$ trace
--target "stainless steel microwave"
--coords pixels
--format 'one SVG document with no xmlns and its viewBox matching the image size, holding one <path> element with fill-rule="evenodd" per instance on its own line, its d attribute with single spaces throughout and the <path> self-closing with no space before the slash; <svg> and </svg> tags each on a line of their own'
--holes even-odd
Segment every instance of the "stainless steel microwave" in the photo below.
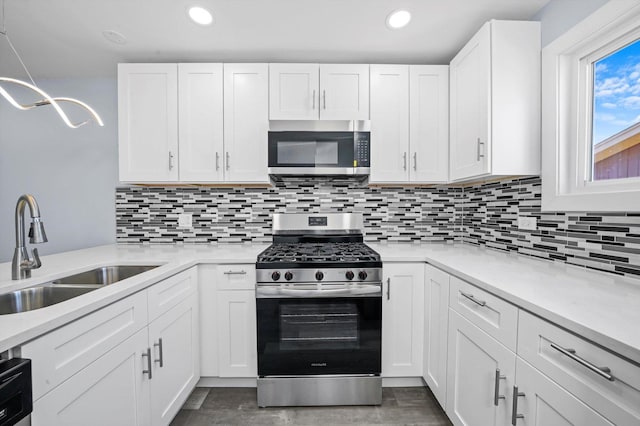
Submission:
<svg viewBox="0 0 640 426">
<path fill-rule="evenodd" d="M 268 135 L 268 172 L 273 175 L 368 175 L 370 170 L 370 132 L 352 131 L 270 131 Z"/>
</svg>

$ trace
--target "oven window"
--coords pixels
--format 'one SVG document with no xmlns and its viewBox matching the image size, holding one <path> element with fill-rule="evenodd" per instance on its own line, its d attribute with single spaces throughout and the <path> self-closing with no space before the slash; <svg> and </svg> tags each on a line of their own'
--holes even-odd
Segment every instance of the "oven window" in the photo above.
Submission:
<svg viewBox="0 0 640 426">
<path fill-rule="evenodd" d="M 280 323 L 280 350 L 288 351 L 293 350 L 326 350 L 359 349 L 359 317 L 356 303 L 322 304 L 304 303 L 306 304 L 292 304 L 280 305 L 279 319 Z"/>
<path fill-rule="evenodd" d="M 278 164 L 297 165 L 321 164 L 324 165 L 338 165 L 339 161 L 339 143 L 335 141 L 277 141 L 277 160 Z"/>
</svg>

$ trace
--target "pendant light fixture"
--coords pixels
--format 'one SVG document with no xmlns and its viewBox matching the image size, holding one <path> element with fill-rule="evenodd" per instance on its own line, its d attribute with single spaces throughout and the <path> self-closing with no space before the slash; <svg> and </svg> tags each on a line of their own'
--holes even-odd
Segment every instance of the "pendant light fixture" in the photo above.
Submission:
<svg viewBox="0 0 640 426">
<path fill-rule="evenodd" d="M 30 83 L 25 81 L 7 77 L 0 76 L 0 95 L 16 108 L 22 110 L 29 110 L 40 106 L 51 105 L 55 110 L 67 126 L 74 128 L 80 127 L 92 121 L 96 122 L 100 126 L 105 126 L 98 113 L 85 103 L 76 99 L 65 97 L 52 97 L 37 86 L 22 59 L 12 43 L 6 30 L 5 19 L 5 0 L 2 0 L 2 30 L 0 30 L 0 35 L 4 36 L 9 46 L 20 63 L 23 69 L 29 78 Z M 29 104 L 22 104 L 16 101 L 4 87 L 12 85 L 18 85 L 29 89 L 38 95 L 41 99 Z M 59 103 L 70 103 L 82 107 L 91 117 L 83 122 L 72 122 L 62 108 Z"/>
</svg>

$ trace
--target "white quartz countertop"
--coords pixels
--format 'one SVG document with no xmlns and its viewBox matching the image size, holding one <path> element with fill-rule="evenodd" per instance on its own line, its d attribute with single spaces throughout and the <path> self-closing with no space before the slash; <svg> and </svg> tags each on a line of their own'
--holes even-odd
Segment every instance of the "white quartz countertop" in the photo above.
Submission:
<svg viewBox="0 0 640 426">
<path fill-rule="evenodd" d="M 640 280 L 621 277 L 571 266 L 469 245 L 436 243 L 408 244 L 395 243 L 383 244 L 368 244 L 381 254 L 383 262 L 426 262 L 464 280 L 476 285 L 528 311 L 540 316 L 640 364 L 640 332 L 636 329 L 640 323 Z M 162 264 L 158 268 L 59 304 L 25 313 L 0 316 L 0 352 L 9 349 L 45 333 L 195 265 L 203 263 L 254 263 L 258 253 L 266 248 L 268 244 L 221 244 L 215 245 L 196 244 L 192 245 L 109 245 L 42 257 L 43 267 L 33 271 L 31 280 L 11 281 L 10 263 L 0 264 L 0 294 L 42 283 L 104 265 L 125 264 Z"/>
<path fill-rule="evenodd" d="M 586 338 L 639 364 L 640 358 L 640 280 L 590 270 L 583 268 L 466 244 L 368 244 L 380 253 L 384 262 L 403 262 L 424 261 L 457 277 L 486 290 L 522 308 Z"/>
</svg>

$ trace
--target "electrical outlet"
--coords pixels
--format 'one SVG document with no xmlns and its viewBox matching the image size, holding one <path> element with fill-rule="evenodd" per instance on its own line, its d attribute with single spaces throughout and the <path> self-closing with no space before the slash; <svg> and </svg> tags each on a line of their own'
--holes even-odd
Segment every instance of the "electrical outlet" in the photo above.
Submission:
<svg viewBox="0 0 640 426">
<path fill-rule="evenodd" d="M 178 215 L 178 227 L 181 228 L 192 228 L 192 214 L 190 213 L 183 213 Z"/>
<path fill-rule="evenodd" d="M 523 216 L 519 216 L 518 219 L 518 227 L 519 229 L 528 230 L 536 230 L 537 228 L 537 221 L 536 217 Z"/>
</svg>

